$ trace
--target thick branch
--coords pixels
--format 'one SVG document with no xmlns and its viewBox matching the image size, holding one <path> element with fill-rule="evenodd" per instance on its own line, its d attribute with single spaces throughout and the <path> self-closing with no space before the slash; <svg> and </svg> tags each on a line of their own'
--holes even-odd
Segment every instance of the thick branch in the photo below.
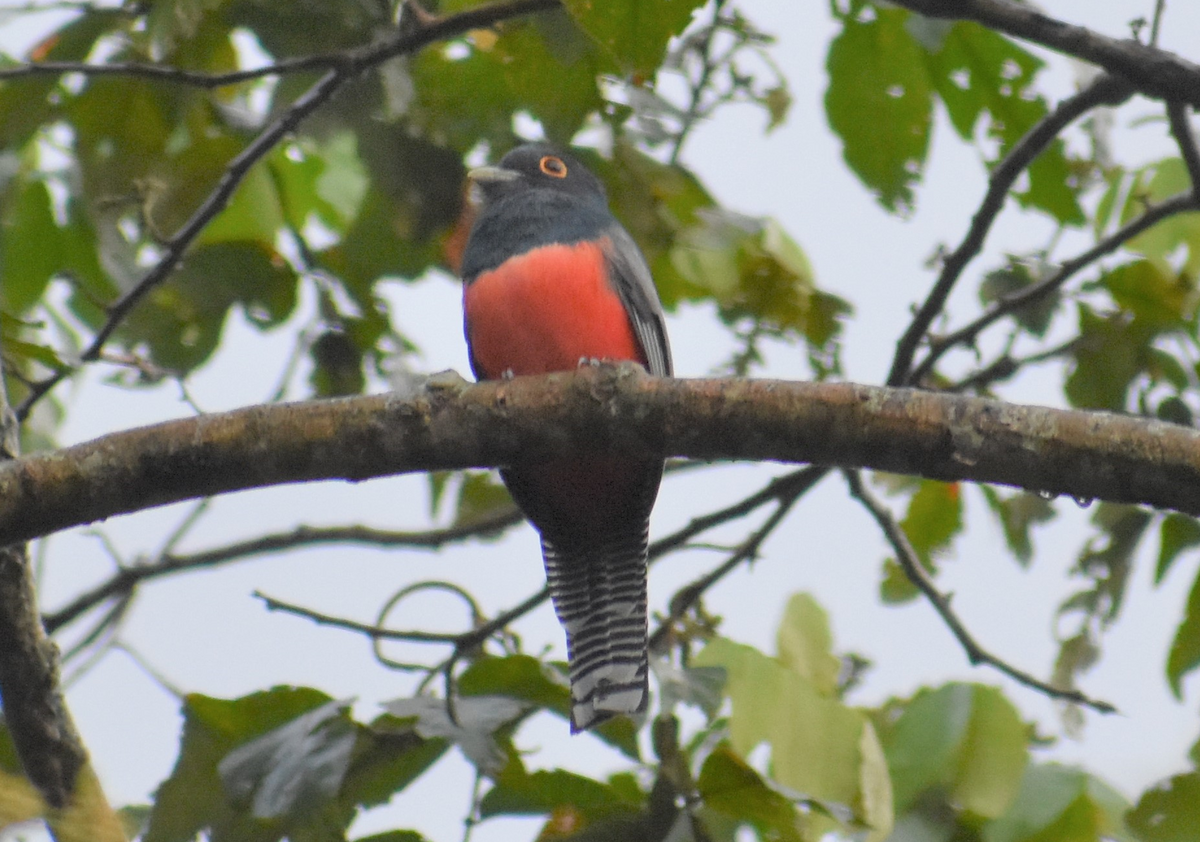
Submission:
<svg viewBox="0 0 1200 842">
<path fill-rule="evenodd" d="M 275 484 L 326 479 L 360 480 L 405 472 L 501 465 L 592 450 L 655 453 L 704 459 L 769 460 L 871 468 L 943 479 L 999 483 L 1083 499 L 1100 498 L 1200 513 L 1200 430 L 1138 417 L 1022 406 L 965 396 L 849 384 L 742 380 L 676 380 L 652 378 L 630 363 L 538 377 L 472 384 L 442 376 L 414 395 L 395 394 L 258 407 L 179 420 L 119 433 L 59 451 L 29 456 L 0 466 L 0 543 L 23 540 L 115 515 L 191 498 Z"/>
<path fill-rule="evenodd" d="M 0 542 L 0 701 L 3 707 L 3 723 L 32 791 L 7 793 L 9 801 L 25 799 L 31 815 L 37 815 L 45 807 L 50 831 L 56 842 L 123 842 L 126 838 L 116 817 L 105 798 L 64 700 L 59 677 L 59 652 L 42 627 L 27 546 L 22 542 Z M 0 463 L 9 464 L 19 449 L 17 422 L 9 406 L 0 369 Z"/>
<path fill-rule="evenodd" d="M 1033 42 L 1053 50 L 1097 65 L 1127 80 L 1142 93 L 1158 99 L 1184 101 L 1200 108 L 1200 66 L 1173 53 L 1143 44 L 1133 39 L 1114 39 L 1080 26 L 1075 26 L 1042 14 L 1032 6 L 1008 0 L 893 0 L 896 4 L 932 18 L 972 20 L 997 31 Z"/>
</svg>

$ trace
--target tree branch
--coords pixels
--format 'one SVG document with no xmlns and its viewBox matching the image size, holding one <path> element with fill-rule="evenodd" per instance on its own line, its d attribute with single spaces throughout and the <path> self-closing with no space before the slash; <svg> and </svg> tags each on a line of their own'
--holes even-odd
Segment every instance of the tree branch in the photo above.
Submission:
<svg viewBox="0 0 1200 842">
<path fill-rule="evenodd" d="M 1200 150 L 1190 124 L 1186 108 L 1182 103 L 1172 102 L 1167 104 L 1167 111 L 1172 134 L 1176 141 L 1190 176 L 1193 188 L 1192 193 L 1198 205 L 1200 205 Z"/>
<path fill-rule="evenodd" d="M 940 592 L 930 578 L 903 530 L 888 510 L 865 486 L 857 471 L 844 471 L 852 496 L 859 500 L 879 525 L 891 545 L 906 576 L 924 595 L 962 646 L 972 666 L 983 664 L 990 665 L 1023 685 L 1056 699 L 1089 707 L 1101 713 L 1114 713 L 1117 709 L 1109 703 L 1093 699 L 1076 690 L 1061 688 L 1043 681 L 1011 665 L 982 647 L 972 636 L 950 605 L 950 597 Z"/>
<path fill-rule="evenodd" d="M 671 600 L 668 615 L 649 638 L 648 645 L 651 651 L 661 650 L 676 624 L 703 596 L 709 589 L 742 564 L 756 558 L 763 543 L 782 521 L 803 491 L 798 490 L 796 494 L 781 499 L 775 509 L 762 524 L 749 535 L 720 565 L 679 590 Z M 808 487 L 825 474 L 821 470 Z"/>
<path fill-rule="evenodd" d="M 324 544 L 345 543 L 384 547 L 403 547 L 436 549 L 453 542 L 507 528 L 521 521 L 522 517 L 515 507 L 476 521 L 439 529 L 411 531 L 382 530 L 360 525 L 329 527 L 301 526 L 287 532 L 270 534 L 195 553 L 178 555 L 166 553 L 151 563 L 122 567 L 107 580 L 81 594 L 60 610 L 43 615 L 43 622 L 48 632 L 53 633 L 103 601 L 130 593 L 142 582 L 175 573 L 212 567 L 274 552 Z"/>
<path fill-rule="evenodd" d="M 362 634 L 373 640 L 396 640 L 426 643 L 445 643 L 456 644 L 465 634 L 395 630 L 350 620 L 329 615 L 271 597 L 259 591 L 254 591 L 253 596 L 261 600 L 269 611 L 280 611 L 308 619 L 319 625 L 326 625 Z"/>
<path fill-rule="evenodd" d="M 1039 154 L 1073 121 L 1098 105 L 1117 105 L 1129 98 L 1133 90 L 1121 79 L 1107 74 L 1097 78 L 1088 88 L 1065 100 L 1021 138 L 991 172 L 986 193 L 962 242 L 944 261 L 937 281 L 900 340 L 887 381 L 888 385 L 895 386 L 920 383 L 909 376 L 914 356 L 934 319 L 941 313 L 946 301 L 966 266 L 980 251 L 987 235 L 1017 179 Z"/>
<path fill-rule="evenodd" d="M 998 483 L 1078 498 L 1140 503 L 1200 515 L 1200 430 L 1145 418 L 1015 405 L 973 397 L 849 384 L 743 380 L 677 380 L 653 378 L 633 364 L 586 367 L 578 371 L 473 384 L 443 375 L 411 395 L 392 394 L 257 407 L 179 420 L 118 433 L 59 451 L 28 456 L 0 466 L 0 543 L 25 540 L 91 521 L 190 498 L 275 484 L 328 479 L 358 480 L 406 472 L 501 465 L 591 451 L 676 455 L 702 459 L 769 460 L 870 468 L 950 480 Z"/>
<path fill-rule="evenodd" d="M 81 364 L 97 360 L 108 340 L 131 310 L 153 289 L 169 277 L 201 231 L 223 210 L 243 179 L 254 165 L 271 151 L 279 141 L 328 100 L 346 83 L 363 72 L 393 57 L 418 50 L 431 43 L 518 16 L 557 7 L 559 0 L 505 0 L 412 26 L 380 43 L 338 54 L 336 65 L 261 132 L 253 141 L 231 160 L 217 185 L 180 229 L 162 244 L 162 256 L 128 291 L 108 307 L 105 322 L 79 357 Z M 72 373 L 73 368 L 64 368 L 33 384 L 16 411 L 19 420 L 24 420 L 34 404 Z"/>
<path fill-rule="evenodd" d="M 1073 276 L 1100 258 L 1115 251 L 1128 241 L 1170 216 L 1189 211 L 1200 210 L 1200 194 L 1189 191 L 1149 207 L 1143 214 L 1098 242 L 1094 246 L 1070 260 L 1061 263 L 1058 269 L 1043 280 L 994 302 L 978 317 L 963 327 L 932 341 L 928 354 L 914 370 L 908 381 L 918 384 L 931 372 L 940 358 L 954 346 L 970 346 L 982 331 L 1005 316 L 1059 289 Z"/>
<path fill-rule="evenodd" d="M 3 707 L 3 723 L 32 791 L 7 793 L 11 799 L 25 799 L 32 814 L 43 813 L 56 842 L 124 842 L 126 837 L 99 784 L 84 745 L 67 708 L 60 681 L 58 651 L 41 626 L 32 571 L 25 542 L 0 542 L 0 701 Z M 0 463 L 9 463 L 19 452 L 18 424 L 8 404 L 3 372 L 0 368 Z"/>
<path fill-rule="evenodd" d="M 1129 39 L 1114 39 L 1080 26 L 1072 25 L 1040 13 L 1032 6 L 1008 0 L 892 0 L 898 5 L 929 17 L 945 19 L 972 20 L 999 32 L 1033 42 L 1058 52 L 1089 62 L 1125 79 L 1142 93 L 1157 99 L 1183 101 L 1200 108 L 1200 66 L 1173 53 Z"/>
</svg>

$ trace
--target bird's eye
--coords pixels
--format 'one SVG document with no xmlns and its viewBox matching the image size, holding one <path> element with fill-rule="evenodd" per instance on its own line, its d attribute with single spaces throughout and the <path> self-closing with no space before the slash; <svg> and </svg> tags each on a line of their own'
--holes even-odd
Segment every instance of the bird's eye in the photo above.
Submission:
<svg viewBox="0 0 1200 842">
<path fill-rule="evenodd" d="M 539 162 L 539 167 L 542 173 L 555 178 L 566 178 L 568 169 L 565 163 L 559 158 L 555 156 L 543 156 Z"/>
</svg>

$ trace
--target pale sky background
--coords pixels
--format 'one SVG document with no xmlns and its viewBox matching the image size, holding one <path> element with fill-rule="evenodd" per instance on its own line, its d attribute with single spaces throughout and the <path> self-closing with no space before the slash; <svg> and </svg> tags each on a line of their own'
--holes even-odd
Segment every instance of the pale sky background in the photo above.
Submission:
<svg viewBox="0 0 1200 842">
<path fill-rule="evenodd" d="M 846 379 L 880 383 L 913 303 L 922 299 L 934 277 L 924 263 L 940 244 L 957 244 L 986 185 L 976 151 L 959 142 L 940 113 L 928 170 L 913 218 L 902 221 L 885 215 L 845 166 L 823 116 L 824 50 L 834 30 L 826 1 L 746 0 L 739 5 L 760 28 L 780 38 L 772 54 L 788 77 L 795 103 L 786 126 L 764 138 L 758 110 L 731 107 L 694 133 L 684 158 L 721 202 L 740 213 L 775 216 L 808 252 L 821 286 L 852 301 L 857 313 L 845 328 Z M 526 526 L 501 542 L 455 547 L 439 554 L 322 547 L 159 581 L 140 592 L 122 635 L 175 689 L 229 698 L 278 684 L 312 685 L 336 697 L 356 697 L 360 720 L 378 714 L 378 702 L 412 692 L 411 679 L 379 668 L 360 637 L 268 611 L 250 595 L 254 589 L 328 613 L 371 622 L 385 597 L 411 581 L 441 577 L 465 584 L 491 613 L 510 607 L 541 585 L 543 576 L 534 533 Z M 870 705 L 954 678 L 1000 686 L 1042 733 L 1062 734 L 1055 704 L 986 668 L 971 669 L 957 643 L 925 602 L 884 609 L 877 598 L 882 558 L 889 553 L 878 531 L 835 474 L 804 499 L 752 568 L 740 570 L 706 598 L 727 636 L 774 651 L 774 634 L 787 594 L 810 590 L 830 612 L 838 651 L 857 651 L 875 662 L 852 702 Z M 1035 757 L 1082 764 L 1133 798 L 1152 782 L 1186 768 L 1186 749 L 1197 740 L 1197 681 L 1189 679 L 1183 704 L 1172 700 L 1164 678 L 1165 656 L 1198 563 L 1194 553 L 1178 562 L 1163 588 L 1150 587 L 1155 539 L 1144 545 L 1122 618 L 1105 639 L 1103 660 L 1082 681 L 1083 690 L 1119 706 L 1119 716 L 1088 715 L 1082 740 L 1063 739 Z M 1046 677 L 1055 653 L 1054 608 L 1077 585 L 1064 578 L 1084 539 L 1087 513 L 1064 498 L 1057 524 L 1036 533 L 1032 569 L 1018 569 L 977 489 L 965 495 L 970 530 L 945 560 L 939 583 L 981 643 L 1024 669 Z M 69 690 L 70 706 L 113 803 L 143 802 L 169 773 L 178 749 L 179 701 L 123 653 L 110 654 Z M 293 526 L 367 523 L 386 528 L 424 527 L 426 484 L 422 476 L 360 483 L 289 486 L 220 497 L 180 550 L 197 550 Z M 263 337 L 234 319 L 220 356 L 192 380 L 191 393 L 206 411 L 261 403 L 273 390 L 290 346 L 284 329 Z M 410 826 L 439 841 L 461 839 L 472 775 L 454 753 L 386 808 L 359 819 L 357 834 Z M 420 344 L 425 369 L 467 371 L 456 281 L 439 276 L 414 286 L 391 285 L 397 326 Z M 61 439 L 66 443 L 189 413 L 173 387 L 133 392 L 112 389 L 93 376 L 58 393 L 76 401 Z M 757 487 L 779 467 L 738 464 L 666 480 L 652 524 L 652 535 L 668 534 L 696 513 L 731 503 Z M 593 773 L 622 766 L 623 760 L 593 738 L 568 738 L 565 722 L 547 715 L 530 722 L 516 740 L 531 768 L 562 766 Z M 75 531 L 51 539 L 42 600 L 49 610 L 111 572 L 112 562 L 98 540 Z M 703 376 L 728 356 L 731 347 L 703 307 L 672 317 L 669 327 L 679 377 Z M 1047 221 L 1008 209 L 988 241 L 988 258 L 973 264 L 950 306 L 960 316 L 975 312 L 977 273 L 996 265 L 996 255 L 1040 246 L 1052 230 Z M 120 518 L 99 526 L 127 562 L 158 548 L 191 507 L 186 504 Z M 1130 19 L 1152 14 L 1154 0 L 1046 0 L 1048 13 L 1121 38 Z M 1160 107 L 1140 99 L 1119 112 L 1118 161 L 1153 161 L 1173 149 L 1161 121 L 1128 128 L 1137 116 L 1162 113 Z M 696 550 L 672 556 L 651 575 L 651 607 L 661 610 L 675 590 L 720 561 L 713 552 Z M 1168 0 L 1161 45 L 1198 60 L 1200 3 Z M 455 604 L 433 596 L 414 602 L 398 625 L 458 630 L 466 619 Z M 1061 405 L 1060 375 L 1052 369 L 1025 375 L 1005 394 L 1023 402 Z M 515 625 L 530 652 L 545 644 L 562 651 L 562 634 L 548 605 Z M 500 818 L 475 828 L 475 842 L 532 838 L 541 820 Z M 1057 57 L 1040 85 L 1055 100 L 1074 91 L 1074 66 Z M 775 348 L 768 375 L 794 379 L 805 374 L 802 349 Z M 704 538 L 716 542 L 745 534 L 747 524 L 736 524 Z M 407 653 L 431 661 L 431 650 Z M 1068 240 L 1059 256 L 1077 252 Z"/>
</svg>

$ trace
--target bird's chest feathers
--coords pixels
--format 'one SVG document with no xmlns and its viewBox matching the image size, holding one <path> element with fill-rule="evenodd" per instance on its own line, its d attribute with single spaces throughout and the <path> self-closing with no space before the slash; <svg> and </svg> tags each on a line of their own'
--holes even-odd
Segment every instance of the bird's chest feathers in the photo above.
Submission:
<svg viewBox="0 0 1200 842">
<path fill-rule="evenodd" d="M 601 245 L 593 241 L 544 245 L 513 257 L 475 278 L 463 291 L 467 335 L 478 376 L 495 379 L 507 373 L 522 375 L 574 369 L 582 358 L 647 361 L 634 335 L 628 314 L 609 278 Z"/>
</svg>

